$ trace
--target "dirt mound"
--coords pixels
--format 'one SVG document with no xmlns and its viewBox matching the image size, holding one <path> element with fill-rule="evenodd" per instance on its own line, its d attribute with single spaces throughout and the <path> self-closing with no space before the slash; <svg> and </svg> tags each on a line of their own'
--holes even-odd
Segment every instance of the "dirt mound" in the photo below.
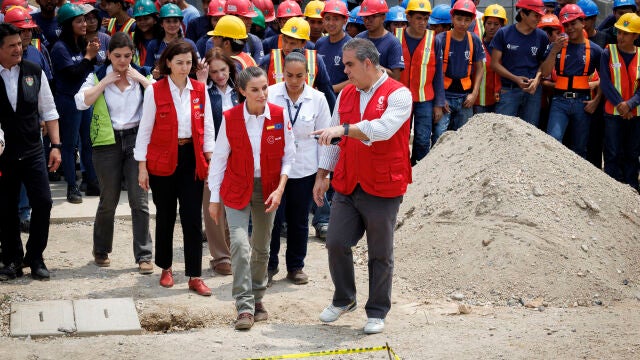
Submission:
<svg viewBox="0 0 640 360">
<path fill-rule="evenodd" d="M 519 119 L 495 114 L 475 115 L 460 131 L 446 133 L 423 161 L 414 168 L 414 183 L 410 186 L 400 210 L 396 242 L 396 287 L 403 292 L 413 292 L 421 299 L 455 295 L 468 301 L 516 305 L 538 297 L 545 298 L 543 303 L 562 306 L 599 304 L 634 296 L 640 281 L 640 197 L 631 187 L 618 183 L 547 135 Z"/>
</svg>

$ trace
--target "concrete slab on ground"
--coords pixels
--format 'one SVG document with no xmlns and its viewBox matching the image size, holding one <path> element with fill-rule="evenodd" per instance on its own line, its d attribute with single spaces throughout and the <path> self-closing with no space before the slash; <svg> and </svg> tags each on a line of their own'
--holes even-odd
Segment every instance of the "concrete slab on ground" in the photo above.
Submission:
<svg viewBox="0 0 640 360">
<path fill-rule="evenodd" d="M 11 304 L 10 329 L 11 336 L 16 337 L 29 336 L 33 337 L 46 336 L 58 336 L 75 331 L 74 311 L 72 301 L 68 300 L 57 300 L 53 301 L 43 301 Z"/>
<path fill-rule="evenodd" d="M 140 334 L 142 331 L 135 305 L 132 298 L 111 298 L 109 299 L 85 299 L 73 301 L 75 320 L 77 331 L 77 335 L 84 336 L 121 334 L 119 335 Z"/>
</svg>

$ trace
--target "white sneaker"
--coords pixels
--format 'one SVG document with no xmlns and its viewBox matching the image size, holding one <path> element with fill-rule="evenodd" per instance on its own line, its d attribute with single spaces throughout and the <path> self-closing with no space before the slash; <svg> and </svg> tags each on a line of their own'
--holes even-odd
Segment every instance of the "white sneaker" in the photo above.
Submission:
<svg viewBox="0 0 640 360">
<path fill-rule="evenodd" d="M 341 315 L 345 313 L 354 311 L 358 307 L 355 301 L 343 307 L 337 307 L 331 304 L 324 309 L 318 318 L 323 322 L 332 322 L 337 320 Z"/>
<path fill-rule="evenodd" d="M 364 333 L 367 334 L 374 334 L 381 333 L 384 329 L 384 319 L 378 318 L 368 318 L 368 319 L 364 327 Z"/>
</svg>

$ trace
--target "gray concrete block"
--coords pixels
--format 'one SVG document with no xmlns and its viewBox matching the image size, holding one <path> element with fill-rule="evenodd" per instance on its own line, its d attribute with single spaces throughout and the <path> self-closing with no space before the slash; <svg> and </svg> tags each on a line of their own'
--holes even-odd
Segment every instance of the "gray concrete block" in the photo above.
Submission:
<svg viewBox="0 0 640 360">
<path fill-rule="evenodd" d="M 76 326 L 78 335 L 87 336 L 102 334 L 140 334 L 142 331 L 135 305 L 132 298 L 115 298 L 111 299 L 92 299 L 74 300 L 73 304 Z"/>
<path fill-rule="evenodd" d="M 58 336 L 75 331 L 75 326 L 73 306 L 72 301 L 64 300 L 57 300 L 55 301 L 43 301 L 11 304 L 10 329 L 11 336 L 18 337 L 31 335 L 31 337 L 46 336 Z"/>
</svg>

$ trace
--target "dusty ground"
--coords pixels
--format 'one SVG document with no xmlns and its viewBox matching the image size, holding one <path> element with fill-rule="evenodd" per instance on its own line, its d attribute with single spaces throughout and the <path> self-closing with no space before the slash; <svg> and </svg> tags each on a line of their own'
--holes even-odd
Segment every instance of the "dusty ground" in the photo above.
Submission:
<svg viewBox="0 0 640 360">
<path fill-rule="evenodd" d="M 261 357 L 320 350 L 390 345 L 402 359 L 479 358 L 640 359 L 640 293 L 639 289 L 640 227 L 638 195 L 592 168 L 546 136 L 519 124 L 498 119 L 497 125 L 475 121 L 444 139 L 414 171 L 414 180 L 399 213 L 400 225 L 396 235 L 396 265 L 392 308 L 384 334 L 367 336 L 362 333 L 367 286 L 365 244 L 355 248 L 360 309 L 327 326 L 316 319 L 333 295 L 323 242 L 311 237 L 305 271 L 312 277 L 309 285 L 299 286 L 288 283 L 281 272 L 264 299 L 271 318 L 245 333 L 233 331 L 234 308 L 231 296 L 231 279 L 205 271 L 204 278 L 215 294 L 207 299 L 188 292 L 183 272 L 181 235 L 176 227 L 174 266 L 177 286 L 169 290 L 158 286 L 159 272 L 149 276 L 138 275 L 131 253 L 131 222 L 118 220 L 111 268 L 98 268 L 91 262 L 91 222 L 52 225 L 50 241 L 44 257 L 53 274 L 50 282 L 34 282 L 28 277 L 0 284 L 0 353 L 7 359 L 167 358 L 233 359 Z M 145 334 L 138 336 L 65 337 L 37 339 L 8 337 L 9 308 L 12 302 L 51 299 L 107 298 L 112 297 L 133 297 Z M 384 352 L 324 357 L 338 359 L 388 359 Z M 202 266 L 207 267 L 209 256 L 205 248 Z M 450 171 L 439 171 L 444 163 Z"/>
</svg>

